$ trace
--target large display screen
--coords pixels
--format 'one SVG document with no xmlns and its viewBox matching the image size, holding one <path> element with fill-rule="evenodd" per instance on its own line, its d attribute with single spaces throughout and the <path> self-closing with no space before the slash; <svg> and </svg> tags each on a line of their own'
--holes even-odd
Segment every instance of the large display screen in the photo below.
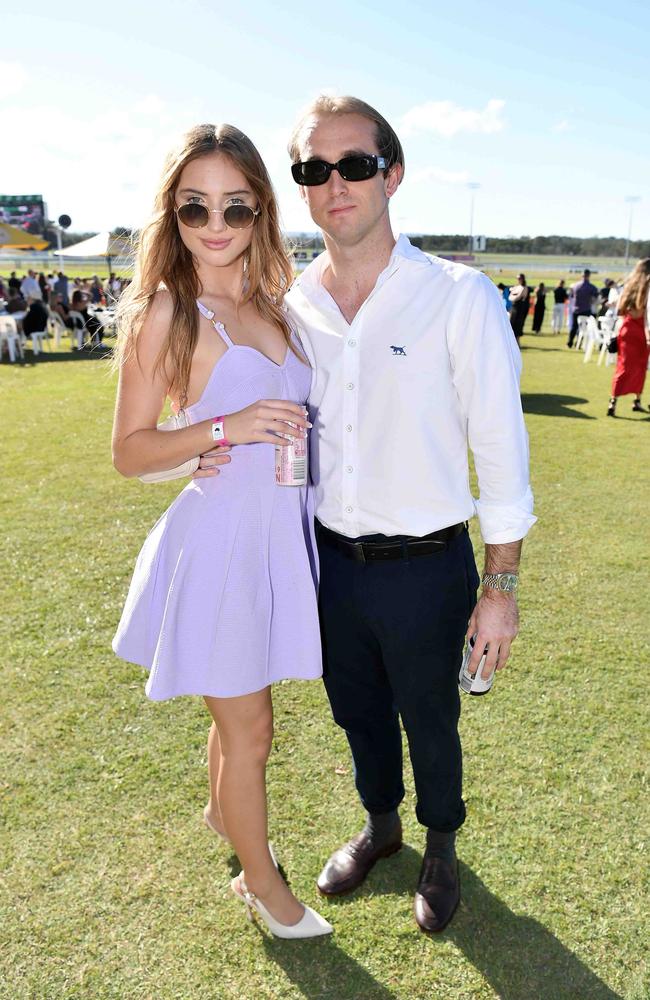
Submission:
<svg viewBox="0 0 650 1000">
<path fill-rule="evenodd" d="M 44 231 L 47 211 L 42 195 L 8 195 L 0 194 L 0 221 L 20 228 L 32 234 L 42 235 Z"/>
</svg>

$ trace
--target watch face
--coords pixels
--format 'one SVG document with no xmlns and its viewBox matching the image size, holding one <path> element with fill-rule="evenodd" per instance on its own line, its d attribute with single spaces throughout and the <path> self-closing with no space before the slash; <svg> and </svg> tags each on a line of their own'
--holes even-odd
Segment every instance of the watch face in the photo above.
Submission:
<svg viewBox="0 0 650 1000">
<path fill-rule="evenodd" d="M 510 592 L 515 590 L 517 586 L 517 577 L 513 574 L 504 574 L 500 577 L 499 584 L 499 589 L 506 592 Z"/>
</svg>

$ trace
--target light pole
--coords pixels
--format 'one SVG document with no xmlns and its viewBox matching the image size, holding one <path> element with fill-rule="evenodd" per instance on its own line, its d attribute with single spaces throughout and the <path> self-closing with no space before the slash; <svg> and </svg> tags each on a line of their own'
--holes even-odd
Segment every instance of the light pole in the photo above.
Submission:
<svg viewBox="0 0 650 1000">
<path fill-rule="evenodd" d="M 626 241 L 625 254 L 625 265 L 627 269 L 629 261 L 629 248 L 631 237 L 633 215 L 634 205 L 641 200 L 640 196 L 626 196 L 624 200 L 630 205 L 629 214 L 628 229 Z"/>
<path fill-rule="evenodd" d="M 480 183 L 476 182 L 467 182 L 467 188 L 471 191 L 470 204 L 470 218 L 468 244 L 468 254 L 471 255 L 473 250 L 473 229 L 474 209 L 475 191 L 480 188 Z"/>
</svg>

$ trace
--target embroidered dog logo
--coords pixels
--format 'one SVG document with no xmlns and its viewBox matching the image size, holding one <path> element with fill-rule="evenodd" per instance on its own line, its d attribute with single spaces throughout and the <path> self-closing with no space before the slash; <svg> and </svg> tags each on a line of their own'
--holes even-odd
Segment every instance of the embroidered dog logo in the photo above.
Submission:
<svg viewBox="0 0 650 1000">
<path fill-rule="evenodd" d="M 391 345 L 391 349 L 393 352 L 393 356 L 407 356 L 406 353 L 405 348 L 403 347 Z"/>
</svg>

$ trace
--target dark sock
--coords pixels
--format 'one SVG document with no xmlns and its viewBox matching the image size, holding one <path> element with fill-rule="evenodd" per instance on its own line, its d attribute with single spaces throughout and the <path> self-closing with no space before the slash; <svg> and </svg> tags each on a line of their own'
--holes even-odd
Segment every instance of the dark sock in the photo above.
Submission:
<svg viewBox="0 0 650 1000">
<path fill-rule="evenodd" d="M 456 836 L 455 832 L 447 833 L 443 833 L 429 828 L 427 831 L 427 837 L 426 852 L 445 861 L 453 866 L 455 859 L 455 842 Z"/>
<path fill-rule="evenodd" d="M 379 846 L 390 841 L 393 837 L 396 828 L 399 823 L 399 815 L 397 809 L 387 813 L 376 814 L 368 813 L 364 829 L 375 846 Z"/>
</svg>

